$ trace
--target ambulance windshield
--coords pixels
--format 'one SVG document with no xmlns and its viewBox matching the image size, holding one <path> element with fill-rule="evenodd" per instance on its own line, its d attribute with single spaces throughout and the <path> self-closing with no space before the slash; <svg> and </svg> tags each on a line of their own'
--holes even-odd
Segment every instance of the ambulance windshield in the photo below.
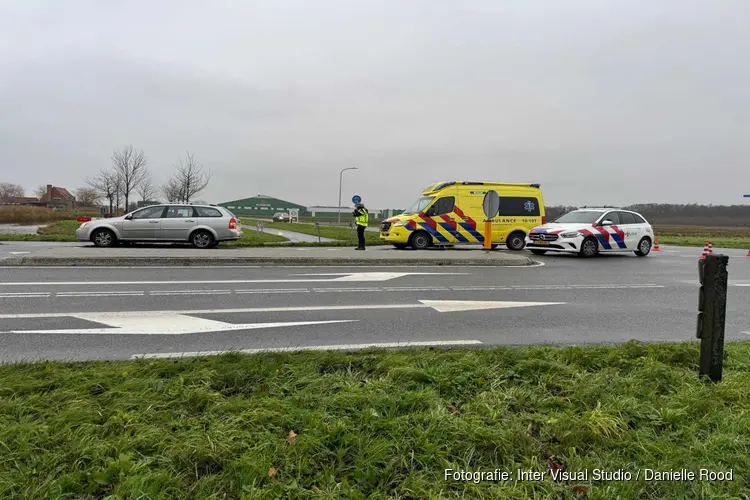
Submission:
<svg viewBox="0 0 750 500">
<path fill-rule="evenodd" d="M 432 201 L 435 197 L 422 197 L 417 200 L 411 207 L 404 212 L 404 214 L 416 214 L 422 212 Z"/>
</svg>

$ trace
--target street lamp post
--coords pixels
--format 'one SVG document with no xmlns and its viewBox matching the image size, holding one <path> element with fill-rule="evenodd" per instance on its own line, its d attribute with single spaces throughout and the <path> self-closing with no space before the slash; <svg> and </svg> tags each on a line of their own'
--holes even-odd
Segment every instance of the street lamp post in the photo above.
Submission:
<svg viewBox="0 0 750 500">
<path fill-rule="evenodd" d="M 341 210 L 340 212 L 341 207 L 342 199 L 341 201 L 342 195 L 342 190 L 343 172 L 347 170 L 355 170 L 358 168 L 356 167 L 349 167 L 341 170 L 340 175 L 339 194 L 337 210 L 338 214 L 338 221 L 340 224 L 341 220 Z"/>
</svg>

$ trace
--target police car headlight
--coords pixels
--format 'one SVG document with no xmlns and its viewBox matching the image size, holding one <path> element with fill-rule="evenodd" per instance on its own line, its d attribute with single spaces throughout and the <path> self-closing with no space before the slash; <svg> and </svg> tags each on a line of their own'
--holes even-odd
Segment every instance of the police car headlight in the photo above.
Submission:
<svg viewBox="0 0 750 500">
<path fill-rule="evenodd" d="M 402 227 L 406 225 L 406 222 L 404 222 L 400 221 L 402 222 L 397 222 L 393 224 L 396 227 Z"/>
<path fill-rule="evenodd" d="M 566 232 L 568 233 L 563 233 L 560 235 L 564 238 L 575 238 L 579 236 L 581 234 L 577 232 Z"/>
</svg>

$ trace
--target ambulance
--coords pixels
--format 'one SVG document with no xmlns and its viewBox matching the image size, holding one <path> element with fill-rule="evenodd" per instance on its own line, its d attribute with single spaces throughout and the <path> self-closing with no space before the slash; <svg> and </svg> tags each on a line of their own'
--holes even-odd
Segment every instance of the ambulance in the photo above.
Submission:
<svg viewBox="0 0 750 500">
<path fill-rule="evenodd" d="M 484 245 L 484 222 L 483 199 L 488 190 L 494 190 L 499 194 L 500 202 L 499 214 L 492 220 L 491 248 L 504 244 L 508 249 L 517 251 L 524 249 L 527 233 L 533 228 L 546 222 L 545 209 L 540 184 L 451 181 L 436 183 L 425 188 L 420 198 L 408 209 L 401 214 L 383 221 L 380 230 L 380 240 L 400 248 L 424 249 L 434 246 L 450 246 L 462 244 Z"/>
</svg>

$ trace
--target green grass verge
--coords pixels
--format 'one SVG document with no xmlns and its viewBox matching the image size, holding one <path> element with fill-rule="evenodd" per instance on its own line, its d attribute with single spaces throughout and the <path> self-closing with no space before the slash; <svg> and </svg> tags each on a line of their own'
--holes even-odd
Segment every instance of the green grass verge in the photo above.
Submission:
<svg viewBox="0 0 750 500">
<path fill-rule="evenodd" d="M 679 246 L 698 246 L 702 247 L 706 241 L 711 241 L 714 247 L 721 248 L 739 248 L 746 249 L 750 248 L 750 228 L 740 227 L 710 227 L 696 226 L 664 225 L 656 224 L 654 227 L 655 233 L 659 240 L 660 244 L 674 245 Z"/>
<path fill-rule="evenodd" d="M 319 235 L 323 238 L 346 241 L 347 246 L 357 241 L 356 231 L 348 227 L 339 227 L 322 225 L 318 228 L 312 223 L 286 223 L 270 222 L 262 221 L 267 228 L 290 231 L 315 236 Z M 365 234 L 366 245 L 379 245 L 383 244 L 379 236 L 379 232 L 367 231 Z M 245 226 L 253 227 L 257 224 L 258 220 L 248 218 L 244 218 L 240 220 Z"/>
<path fill-rule="evenodd" d="M 750 488 L 750 343 L 727 344 L 724 382 L 713 384 L 697 380 L 698 344 L 646 345 L 632 342 L 621 346 L 554 347 L 265 354 L 250 356 L 235 354 L 200 359 L 81 363 L 50 363 L 0 366 L 0 498 L 332 498 L 375 499 L 398 498 L 590 498 L 742 498 Z M 589 480 L 552 482 L 548 472 L 544 481 L 446 481 L 444 471 L 511 471 L 526 469 L 545 472 L 551 467 L 573 472 L 589 471 Z M 644 481 L 644 469 L 734 471 L 733 481 Z M 593 480 L 594 469 L 630 472 L 634 478 L 623 482 Z"/>
<path fill-rule="evenodd" d="M 717 238 L 709 236 L 702 237 L 688 236 L 661 236 L 657 235 L 660 244 L 679 246 L 703 247 L 706 241 L 711 241 L 714 248 L 744 249 L 750 249 L 750 238 L 731 238 L 719 237 Z"/>
</svg>

